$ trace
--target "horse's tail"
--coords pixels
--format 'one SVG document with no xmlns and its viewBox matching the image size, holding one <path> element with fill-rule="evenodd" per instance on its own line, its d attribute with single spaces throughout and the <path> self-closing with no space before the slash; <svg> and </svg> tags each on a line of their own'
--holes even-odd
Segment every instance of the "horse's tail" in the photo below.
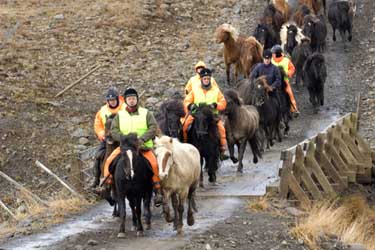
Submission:
<svg viewBox="0 0 375 250">
<path fill-rule="evenodd" d="M 188 195 L 188 199 L 189 205 L 193 210 L 194 212 L 198 212 L 198 211 L 195 200 L 195 191 L 198 184 L 198 182 L 197 182 L 193 184 L 192 184 L 189 189 Z"/>
<path fill-rule="evenodd" d="M 253 163 L 257 164 L 256 163 L 258 162 L 257 157 L 262 158 L 262 155 L 261 150 L 262 146 L 260 140 L 259 140 L 260 138 L 254 134 L 254 136 L 248 140 L 249 143 L 251 147 L 253 155 Z"/>
</svg>

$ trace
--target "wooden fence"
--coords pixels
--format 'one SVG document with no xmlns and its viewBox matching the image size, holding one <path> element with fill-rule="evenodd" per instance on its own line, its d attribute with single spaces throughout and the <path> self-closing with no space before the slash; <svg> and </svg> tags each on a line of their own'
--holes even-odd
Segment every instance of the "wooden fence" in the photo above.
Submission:
<svg viewBox="0 0 375 250">
<path fill-rule="evenodd" d="M 347 188 L 350 183 L 370 184 L 372 180 L 372 173 L 373 169 L 374 155 L 366 141 L 358 134 L 358 118 L 357 113 L 350 113 L 340 119 L 331 125 L 325 130 L 317 135 L 293 147 L 286 150 L 281 153 L 281 162 L 279 171 L 280 181 L 278 187 L 280 198 L 296 200 L 300 203 L 302 207 L 310 207 L 313 201 L 328 197 L 333 197 L 342 192 Z"/>
</svg>

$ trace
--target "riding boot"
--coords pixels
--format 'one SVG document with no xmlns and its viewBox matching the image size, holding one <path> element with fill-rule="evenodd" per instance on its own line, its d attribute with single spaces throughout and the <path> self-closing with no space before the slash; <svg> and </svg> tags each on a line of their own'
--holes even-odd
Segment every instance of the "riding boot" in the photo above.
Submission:
<svg viewBox="0 0 375 250">
<path fill-rule="evenodd" d="M 221 145 L 223 146 L 220 146 L 220 154 L 219 156 L 221 161 L 223 161 L 229 159 L 229 156 L 225 154 L 225 146 Z"/>
<path fill-rule="evenodd" d="M 154 200 L 154 204 L 157 208 L 158 207 L 163 204 L 163 196 L 161 192 L 161 189 L 159 188 L 155 189 L 154 188 L 154 193 L 155 195 Z"/>
<path fill-rule="evenodd" d="M 98 159 L 96 159 L 93 167 L 93 173 L 94 177 L 89 186 L 89 187 L 93 189 L 97 187 L 99 185 L 100 179 L 100 165 L 101 161 Z"/>
</svg>

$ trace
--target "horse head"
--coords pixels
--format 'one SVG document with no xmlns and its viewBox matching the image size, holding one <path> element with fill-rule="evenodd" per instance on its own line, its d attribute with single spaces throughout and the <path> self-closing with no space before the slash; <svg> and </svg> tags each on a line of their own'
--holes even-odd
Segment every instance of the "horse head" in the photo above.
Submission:
<svg viewBox="0 0 375 250">
<path fill-rule="evenodd" d="M 114 141 L 111 134 L 111 128 L 112 120 L 114 119 L 115 115 L 116 114 L 112 114 L 108 116 L 106 114 L 106 121 L 104 125 L 105 131 L 105 133 L 106 143 L 110 145 L 114 144 Z"/>
<path fill-rule="evenodd" d="M 212 108 L 208 105 L 204 103 L 200 103 L 193 115 L 194 119 L 193 125 L 196 132 L 198 138 L 200 138 L 209 134 L 210 130 L 210 129 L 214 123 L 216 124 L 217 119 L 214 114 Z"/>
<path fill-rule="evenodd" d="M 304 35 L 311 39 L 312 35 L 314 32 L 315 28 L 314 28 L 317 21 L 317 17 L 313 15 L 306 15 L 304 19 L 303 32 Z"/>
<path fill-rule="evenodd" d="M 180 118 L 185 116 L 185 112 L 184 110 L 183 103 L 179 100 L 172 100 L 167 103 L 165 117 L 165 119 L 168 135 L 175 138 L 178 138 L 180 132 L 182 127 L 182 125 L 180 121 Z"/>
<path fill-rule="evenodd" d="M 156 147 L 155 151 L 154 151 L 157 157 L 159 169 L 159 176 L 161 180 L 163 180 L 168 177 L 170 169 L 173 164 L 172 147 L 173 149 L 173 139 L 167 136 L 163 136 L 159 138 L 157 136 L 155 139 L 155 145 Z"/>
<path fill-rule="evenodd" d="M 263 47 L 265 46 L 267 37 L 269 32 L 268 33 L 268 29 L 267 25 L 263 24 L 258 24 L 254 32 L 254 37 L 261 43 Z"/>
<path fill-rule="evenodd" d="M 236 41 L 238 37 L 238 33 L 236 29 L 232 26 L 230 24 L 226 24 L 226 23 L 221 25 L 216 29 L 215 34 L 216 42 L 219 43 L 224 43 L 228 41 L 231 37 L 234 41 Z"/>
<path fill-rule="evenodd" d="M 224 91 L 224 95 L 227 102 L 227 104 L 225 112 L 226 115 L 231 114 L 233 114 L 238 108 L 238 107 L 242 105 L 242 101 L 239 96 L 237 91 L 231 89 Z"/>
<path fill-rule="evenodd" d="M 253 81 L 253 85 L 254 101 L 254 105 L 257 106 L 262 106 L 268 99 L 269 98 L 269 94 L 268 94 L 271 90 L 271 88 L 268 84 L 265 76 L 261 76 L 259 77 Z"/>
<path fill-rule="evenodd" d="M 322 54 L 318 53 L 314 53 L 312 56 L 312 60 L 311 65 L 312 71 L 314 75 L 315 79 L 319 79 L 323 81 L 324 82 L 327 75 L 326 69 L 324 56 Z"/>
<path fill-rule="evenodd" d="M 135 173 L 135 167 L 136 169 L 135 163 L 135 159 L 138 155 L 139 151 L 138 137 L 135 133 L 131 133 L 125 136 L 121 135 L 120 140 L 121 159 L 124 164 L 123 168 L 124 166 L 125 175 L 131 178 L 133 178 Z"/>
<path fill-rule="evenodd" d="M 292 25 L 287 26 L 287 34 L 286 51 L 290 54 L 292 54 L 293 49 L 297 46 L 297 42 L 296 38 L 298 31 L 297 27 L 295 25 L 291 24 Z"/>
</svg>

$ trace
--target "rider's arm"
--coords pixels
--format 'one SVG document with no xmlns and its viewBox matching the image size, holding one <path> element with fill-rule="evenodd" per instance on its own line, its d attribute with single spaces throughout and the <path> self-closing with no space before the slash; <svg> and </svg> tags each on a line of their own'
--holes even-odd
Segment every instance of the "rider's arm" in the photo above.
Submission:
<svg viewBox="0 0 375 250">
<path fill-rule="evenodd" d="M 151 139 L 154 139 L 156 135 L 157 129 L 157 123 L 155 118 L 151 112 L 149 110 L 147 113 L 146 119 L 148 130 L 139 138 L 141 139 L 145 142 Z"/>
<path fill-rule="evenodd" d="M 219 111 L 221 111 L 225 110 L 227 103 L 224 96 L 221 91 L 219 91 L 217 101 L 217 110 Z"/>
<path fill-rule="evenodd" d="M 295 67 L 291 61 L 290 59 L 288 65 L 288 70 L 287 74 L 290 79 L 294 74 L 295 72 Z"/>
<path fill-rule="evenodd" d="M 273 73 L 273 77 L 274 75 L 273 80 L 274 80 L 272 84 L 270 85 L 274 88 L 280 88 L 281 86 L 281 74 L 279 69 L 277 68 L 279 67 L 274 66 Z"/>
<path fill-rule="evenodd" d="M 185 94 L 188 95 L 192 90 L 192 80 L 193 78 L 194 77 L 190 78 L 185 87 Z"/>
<path fill-rule="evenodd" d="M 250 74 L 249 79 L 250 77 L 251 82 L 252 81 L 257 78 L 259 77 L 259 72 L 260 66 L 261 64 L 259 63 L 257 64 L 256 64 L 254 68 Z"/>
<path fill-rule="evenodd" d="M 118 113 L 112 121 L 111 128 L 111 135 L 114 141 L 119 142 L 120 142 L 120 137 L 121 133 L 119 125 L 119 116 Z"/>
<path fill-rule="evenodd" d="M 188 108 L 189 104 L 195 103 L 194 102 L 194 92 L 192 91 L 185 97 L 184 102 L 184 108 L 186 115 L 188 112 Z"/>
<path fill-rule="evenodd" d="M 101 114 L 101 110 L 99 110 L 96 114 L 94 124 L 94 129 L 96 134 L 100 141 L 103 141 L 105 137 L 105 131 L 104 124 L 102 122 Z"/>
</svg>

